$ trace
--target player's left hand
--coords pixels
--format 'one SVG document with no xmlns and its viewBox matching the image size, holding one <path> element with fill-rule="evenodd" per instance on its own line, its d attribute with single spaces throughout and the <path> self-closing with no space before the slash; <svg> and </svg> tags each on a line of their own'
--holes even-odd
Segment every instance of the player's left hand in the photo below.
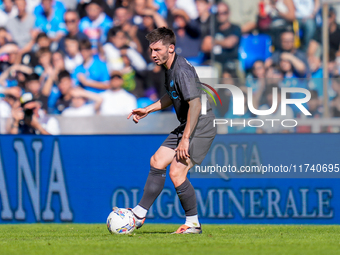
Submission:
<svg viewBox="0 0 340 255">
<path fill-rule="evenodd" d="M 148 111 L 144 108 L 137 108 L 139 109 L 135 109 L 128 115 L 127 119 L 130 119 L 131 116 L 133 116 L 133 120 L 136 124 L 138 123 L 140 119 L 144 118 L 148 115 Z"/>
<path fill-rule="evenodd" d="M 176 156 L 177 160 L 185 160 L 189 158 L 190 158 L 189 151 L 189 139 L 185 138 L 182 138 L 178 146 L 175 150 L 176 152 Z"/>
</svg>

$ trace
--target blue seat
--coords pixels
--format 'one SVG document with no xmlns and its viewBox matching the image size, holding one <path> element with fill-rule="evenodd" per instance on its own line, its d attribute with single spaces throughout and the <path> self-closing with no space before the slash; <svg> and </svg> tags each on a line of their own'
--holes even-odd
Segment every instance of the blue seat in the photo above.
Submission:
<svg viewBox="0 0 340 255">
<path fill-rule="evenodd" d="M 204 62 L 204 58 L 205 56 L 203 52 L 199 52 L 199 54 L 197 56 L 193 57 L 189 57 L 187 58 L 188 62 L 189 62 L 194 66 L 199 66 Z"/>
<path fill-rule="evenodd" d="M 154 101 L 153 101 L 147 97 L 140 97 L 142 98 L 138 98 L 137 101 L 137 108 L 143 108 L 154 103 Z"/>
<path fill-rule="evenodd" d="M 270 37 L 270 36 L 262 34 L 258 35 L 243 35 L 241 39 L 239 50 L 239 58 L 242 69 L 245 71 L 249 70 L 251 68 L 255 61 L 259 60 L 263 60 L 264 61 L 271 56 L 271 49 L 272 41 Z"/>
</svg>

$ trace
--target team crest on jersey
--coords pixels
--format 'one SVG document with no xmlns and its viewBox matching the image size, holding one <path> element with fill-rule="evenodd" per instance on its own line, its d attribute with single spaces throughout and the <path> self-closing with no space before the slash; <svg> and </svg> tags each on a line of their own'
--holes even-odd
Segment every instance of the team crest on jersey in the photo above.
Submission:
<svg viewBox="0 0 340 255">
<path fill-rule="evenodd" d="M 174 99 L 178 99 L 178 95 L 177 95 L 176 91 L 170 91 L 166 90 L 168 95 L 169 95 L 170 98 L 176 100 Z"/>
</svg>

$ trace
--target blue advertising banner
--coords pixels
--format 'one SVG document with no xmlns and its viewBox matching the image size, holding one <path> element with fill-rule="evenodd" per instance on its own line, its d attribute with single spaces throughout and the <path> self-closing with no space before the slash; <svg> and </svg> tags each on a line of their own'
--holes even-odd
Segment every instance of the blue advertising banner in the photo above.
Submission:
<svg viewBox="0 0 340 255">
<path fill-rule="evenodd" d="M 124 207 L 132 207 L 137 204 L 142 195 L 144 184 L 148 175 L 150 158 L 166 137 L 165 135 L 127 135 L 79 136 L 8 136 L 0 136 L 0 223 L 66 222 L 87 223 L 104 223 L 113 206 Z M 208 178 L 204 175 L 190 179 L 196 191 L 199 215 L 202 223 L 265 223 L 286 224 L 290 223 L 301 224 L 340 224 L 340 178 L 231 178 L 227 173 L 222 173 L 216 178 Z M 276 165 L 285 164 L 304 165 L 331 164 L 336 173 L 336 164 L 340 163 L 338 152 L 340 141 L 340 135 L 324 134 L 315 135 L 309 134 L 280 134 L 276 135 L 237 135 L 217 136 L 205 160 L 202 165 L 217 164 L 231 165 L 240 169 L 240 165 Z M 148 213 L 148 221 L 154 223 L 183 223 L 184 214 L 174 188 L 168 175 L 163 191 Z"/>
</svg>

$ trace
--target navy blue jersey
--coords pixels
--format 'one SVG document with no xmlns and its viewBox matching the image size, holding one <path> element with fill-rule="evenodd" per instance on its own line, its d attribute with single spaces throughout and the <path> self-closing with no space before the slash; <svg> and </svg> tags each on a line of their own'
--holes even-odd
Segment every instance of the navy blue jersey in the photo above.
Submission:
<svg viewBox="0 0 340 255">
<path fill-rule="evenodd" d="M 202 93 L 206 93 L 200 88 L 202 87 L 195 69 L 185 58 L 176 54 L 173 62 L 170 69 L 167 70 L 165 76 L 165 87 L 168 94 L 172 101 L 178 119 L 181 124 L 185 124 L 187 120 L 187 116 L 189 107 L 188 101 L 192 100 L 201 96 Z M 207 110 L 207 116 L 212 114 L 211 107 L 208 101 Z"/>
</svg>

